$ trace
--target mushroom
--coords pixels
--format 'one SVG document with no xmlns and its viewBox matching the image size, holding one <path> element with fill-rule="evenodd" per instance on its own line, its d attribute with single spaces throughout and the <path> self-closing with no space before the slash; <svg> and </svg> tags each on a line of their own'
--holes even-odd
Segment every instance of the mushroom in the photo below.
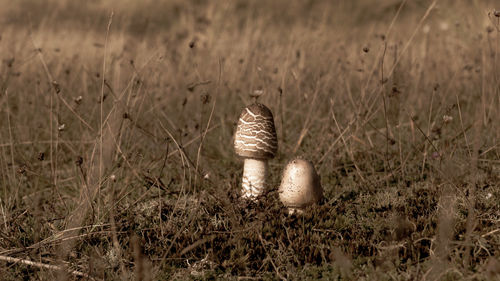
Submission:
<svg viewBox="0 0 500 281">
<path fill-rule="evenodd" d="M 320 178 L 311 162 L 303 159 L 294 159 L 289 162 L 284 170 L 282 180 L 279 189 L 279 195 L 281 202 L 289 209 L 289 214 L 298 213 L 303 213 L 303 211 L 306 207 L 318 202 L 323 198 L 323 191 L 321 185 Z"/>
<path fill-rule="evenodd" d="M 273 116 L 271 110 L 262 104 L 255 102 L 244 109 L 239 118 L 234 139 L 234 146 L 236 154 L 244 158 L 244 163 L 242 185 L 242 197 L 254 200 L 263 193 L 266 183 L 266 178 L 268 174 L 268 166 L 267 161 L 275 156 L 278 146 L 277 138 Z"/>
</svg>

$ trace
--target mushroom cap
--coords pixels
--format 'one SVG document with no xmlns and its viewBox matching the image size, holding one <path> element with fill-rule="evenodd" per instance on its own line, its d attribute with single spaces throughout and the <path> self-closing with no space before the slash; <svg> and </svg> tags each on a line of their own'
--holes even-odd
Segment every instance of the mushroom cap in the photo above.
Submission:
<svg viewBox="0 0 500 281">
<path fill-rule="evenodd" d="M 264 105 L 259 103 L 253 103 L 245 108 L 240 115 L 238 122 L 234 140 L 234 146 L 236 154 L 242 157 L 260 159 L 269 159 L 274 157 L 277 151 L 278 144 L 273 115 L 272 114 L 271 110 Z"/>
<path fill-rule="evenodd" d="M 283 173 L 282 181 L 279 190 L 279 195 L 280 199 L 284 205 L 290 208 L 304 208 L 320 201 L 323 196 L 323 190 L 321 186 L 320 178 L 311 162 L 303 159 L 294 159 L 288 163 Z"/>
</svg>

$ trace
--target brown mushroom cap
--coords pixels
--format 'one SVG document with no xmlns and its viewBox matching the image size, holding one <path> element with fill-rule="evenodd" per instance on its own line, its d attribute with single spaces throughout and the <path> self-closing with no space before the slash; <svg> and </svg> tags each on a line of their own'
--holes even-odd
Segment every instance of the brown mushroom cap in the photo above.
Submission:
<svg viewBox="0 0 500 281">
<path fill-rule="evenodd" d="M 274 157 L 277 151 L 278 144 L 273 115 L 272 114 L 271 110 L 264 105 L 259 103 L 253 103 L 245 108 L 242 112 L 239 118 L 234 140 L 234 145 L 236 154 L 242 157 L 260 159 L 269 159 Z"/>
<path fill-rule="evenodd" d="M 280 199 L 285 206 L 291 208 L 304 208 L 320 201 L 323 196 L 323 190 L 321 186 L 320 178 L 311 162 L 303 159 L 294 159 L 288 163 L 283 173 L 282 181 L 279 190 Z"/>
</svg>

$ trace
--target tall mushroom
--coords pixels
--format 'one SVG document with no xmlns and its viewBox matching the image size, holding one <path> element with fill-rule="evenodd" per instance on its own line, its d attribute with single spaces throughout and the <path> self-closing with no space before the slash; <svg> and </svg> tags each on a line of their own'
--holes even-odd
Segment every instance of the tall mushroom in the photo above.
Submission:
<svg viewBox="0 0 500 281">
<path fill-rule="evenodd" d="M 234 146 L 236 154 L 244 158 L 244 163 L 242 185 L 242 197 L 254 200 L 263 193 L 268 173 L 268 159 L 274 158 L 277 151 L 278 143 L 273 116 L 271 110 L 262 104 L 255 102 L 244 109 L 239 118 L 234 139 Z"/>
<path fill-rule="evenodd" d="M 289 162 L 284 170 L 281 184 L 279 190 L 279 196 L 281 201 L 289 210 L 289 214 L 298 213 L 302 213 L 304 208 L 320 201 L 323 196 L 323 191 L 321 185 L 320 178 L 311 162 L 303 159 L 294 159 Z"/>
</svg>

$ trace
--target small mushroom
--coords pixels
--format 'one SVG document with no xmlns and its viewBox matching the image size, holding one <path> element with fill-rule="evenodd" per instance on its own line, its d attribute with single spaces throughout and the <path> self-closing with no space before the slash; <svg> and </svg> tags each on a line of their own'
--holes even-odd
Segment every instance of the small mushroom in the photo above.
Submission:
<svg viewBox="0 0 500 281">
<path fill-rule="evenodd" d="M 323 196 L 323 191 L 321 185 L 320 178 L 311 162 L 303 159 L 294 159 L 288 163 L 283 173 L 282 181 L 279 190 L 279 196 L 281 201 L 289 210 L 289 214 L 298 213 L 302 213 L 305 208 L 320 201 Z"/>
<path fill-rule="evenodd" d="M 268 166 L 267 161 L 275 156 L 278 146 L 277 138 L 273 116 L 271 110 L 262 104 L 255 102 L 244 109 L 240 115 L 234 139 L 234 146 L 236 154 L 245 159 L 244 162 L 242 185 L 242 197 L 254 200 L 263 193 L 266 183 L 266 178 L 268 174 Z"/>
</svg>

